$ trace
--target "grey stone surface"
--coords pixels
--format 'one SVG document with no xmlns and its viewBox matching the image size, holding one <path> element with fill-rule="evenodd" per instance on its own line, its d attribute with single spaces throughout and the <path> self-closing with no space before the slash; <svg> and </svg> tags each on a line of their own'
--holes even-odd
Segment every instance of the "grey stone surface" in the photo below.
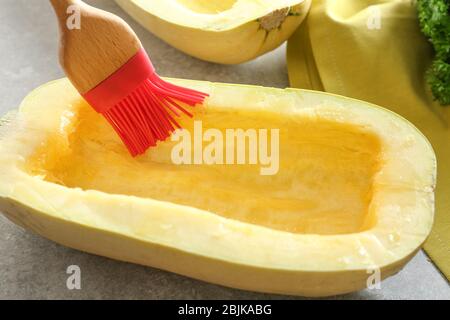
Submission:
<svg viewBox="0 0 450 320">
<path fill-rule="evenodd" d="M 0 215 L 0 299 L 169 299 L 173 298 L 206 299 L 269 299 L 294 298 L 241 291 L 209 284 L 155 269 L 125 263 L 87 254 L 63 247 L 17 227 Z M 18 106 L 25 95 L 36 87 L 46 82 L 63 76 L 57 63 L 57 32 L 55 20 L 46 0 L 0 0 L 0 114 Z M 141 38 L 160 74 L 165 76 L 215 81 L 282 87 L 288 86 L 285 56 L 285 48 L 283 47 L 252 62 L 237 66 L 221 66 L 196 60 L 172 48 L 138 26 L 110 0 L 91 0 L 90 3 L 119 14 L 129 22 Z M 335 298 L 342 299 L 450 299 L 450 290 L 447 282 L 421 251 L 400 273 L 383 282 L 381 290 L 366 290 Z M 66 268 L 70 265 L 79 265 L 82 273 L 82 290 L 70 292 L 66 287 Z"/>
</svg>

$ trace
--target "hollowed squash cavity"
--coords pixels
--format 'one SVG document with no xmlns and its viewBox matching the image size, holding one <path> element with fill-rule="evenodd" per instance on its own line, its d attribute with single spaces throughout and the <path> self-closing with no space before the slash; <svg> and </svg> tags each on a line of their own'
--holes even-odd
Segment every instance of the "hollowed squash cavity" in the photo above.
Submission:
<svg viewBox="0 0 450 320">
<path fill-rule="evenodd" d="M 174 165 L 171 156 L 171 149 L 179 142 L 166 142 L 151 150 L 145 155 L 134 161 L 115 138 L 115 134 L 100 115 L 96 114 L 90 107 L 83 103 L 74 108 L 75 113 L 71 120 L 74 125 L 69 135 L 68 144 L 62 151 L 60 141 L 54 136 L 30 158 L 29 167 L 32 173 L 44 176 L 47 180 L 73 188 L 92 189 L 114 194 L 121 194 L 161 200 L 198 208 L 230 218 L 275 229 L 298 233 L 338 234 L 359 232 L 373 224 L 366 221 L 374 173 L 377 169 L 380 144 L 376 136 L 356 126 L 307 117 L 294 119 L 282 117 L 262 117 L 253 112 L 244 112 L 238 115 L 225 111 L 218 113 L 198 112 L 196 120 L 201 121 L 204 131 L 210 128 L 219 129 L 225 137 L 225 129 L 279 129 L 279 172 L 273 175 L 260 175 L 260 164 Z M 187 121 L 184 128 L 194 135 L 193 122 Z M 247 153 L 250 144 L 247 139 Z"/>
<path fill-rule="evenodd" d="M 190 10 L 199 13 L 214 14 L 222 12 L 231 9 L 235 3 L 239 0 L 175 0 L 179 3 Z"/>
</svg>

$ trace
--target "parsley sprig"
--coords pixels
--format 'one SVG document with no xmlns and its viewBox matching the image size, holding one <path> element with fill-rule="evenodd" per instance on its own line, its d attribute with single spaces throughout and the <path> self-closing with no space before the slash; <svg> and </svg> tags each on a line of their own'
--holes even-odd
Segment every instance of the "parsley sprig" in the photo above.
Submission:
<svg viewBox="0 0 450 320">
<path fill-rule="evenodd" d="M 435 59 L 427 74 L 427 79 L 435 98 L 443 105 L 450 105 L 450 0 L 418 0 L 418 10 L 421 27 L 423 32 L 429 39 L 433 45 L 436 53 Z"/>
</svg>

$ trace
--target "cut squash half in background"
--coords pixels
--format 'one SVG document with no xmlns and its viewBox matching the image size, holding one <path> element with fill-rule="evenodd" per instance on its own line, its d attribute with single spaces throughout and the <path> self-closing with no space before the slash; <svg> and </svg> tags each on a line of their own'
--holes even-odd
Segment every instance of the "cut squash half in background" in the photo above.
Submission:
<svg viewBox="0 0 450 320">
<path fill-rule="evenodd" d="M 55 242 L 84 251 L 116 259 L 154 267 L 225 286 L 263 292 L 319 297 L 345 293 L 365 288 L 369 277 L 377 267 L 382 280 L 399 271 L 414 255 L 428 236 L 433 222 L 436 160 L 431 146 L 421 133 L 408 122 L 394 113 L 367 103 L 325 93 L 292 89 L 279 89 L 178 80 L 169 81 L 211 94 L 204 106 L 195 108 L 195 120 L 201 121 L 204 129 L 215 129 L 223 133 L 229 128 L 254 129 L 279 129 L 279 171 L 274 175 L 261 175 L 258 165 L 174 165 L 171 156 L 176 141 L 166 141 L 137 159 L 132 158 L 105 120 L 85 103 L 65 78 L 36 89 L 25 99 L 19 110 L 10 113 L 2 120 L 0 147 L 0 209 L 10 220 Z M 194 124 L 189 118 L 182 124 L 190 133 Z"/>
<path fill-rule="evenodd" d="M 241 0 L 171 0 L 159 1 L 137 0 L 115 0 L 121 7 L 141 24 L 155 35 L 176 48 L 188 54 L 203 60 L 225 64 L 236 64 L 248 61 L 276 48 L 289 38 L 305 18 L 311 6 L 311 0 L 263 0 L 259 1 Z"/>
</svg>

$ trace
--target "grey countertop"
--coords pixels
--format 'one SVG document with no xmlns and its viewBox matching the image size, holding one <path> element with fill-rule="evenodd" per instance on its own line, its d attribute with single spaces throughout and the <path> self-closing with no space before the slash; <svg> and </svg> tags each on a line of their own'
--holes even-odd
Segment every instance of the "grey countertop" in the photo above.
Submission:
<svg viewBox="0 0 450 320">
<path fill-rule="evenodd" d="M 267 299 L 294 298 L 241 291 L 217 286 L 159 270 L 116 261 L 68 249 L 22 229 L 0 215 L 0 299 L 186 299 Z M 25 95 L 38 86 L 46 82 L 63 76 L 57 62 L 57 30 L 55 20 L 47 0 L 0 0 L 0 114 L 17 107 Z M 117 14 L 126 19 L 138 33 L 160 74 L 165 76 L 224 82 L 263 85 L 283 88 L 288 86 L 284 47 L 246 64 L 235 66 L 223 66 L 200 61 L 185 55 L 164 43 L 137 25 L 111 0 L 93 0 L 88 2 Z M 399 273 L 383 282 L 380 290 L 366 290 L 335 298 L 340 299 L 450 299 L 450 289 L 447 282 L 422 251 Z M 67 275 L 66 270 L 69 265 L 78 265 L 81 269 L 81 290 L 69 291 L 66 286 Z"/>
</svg>

